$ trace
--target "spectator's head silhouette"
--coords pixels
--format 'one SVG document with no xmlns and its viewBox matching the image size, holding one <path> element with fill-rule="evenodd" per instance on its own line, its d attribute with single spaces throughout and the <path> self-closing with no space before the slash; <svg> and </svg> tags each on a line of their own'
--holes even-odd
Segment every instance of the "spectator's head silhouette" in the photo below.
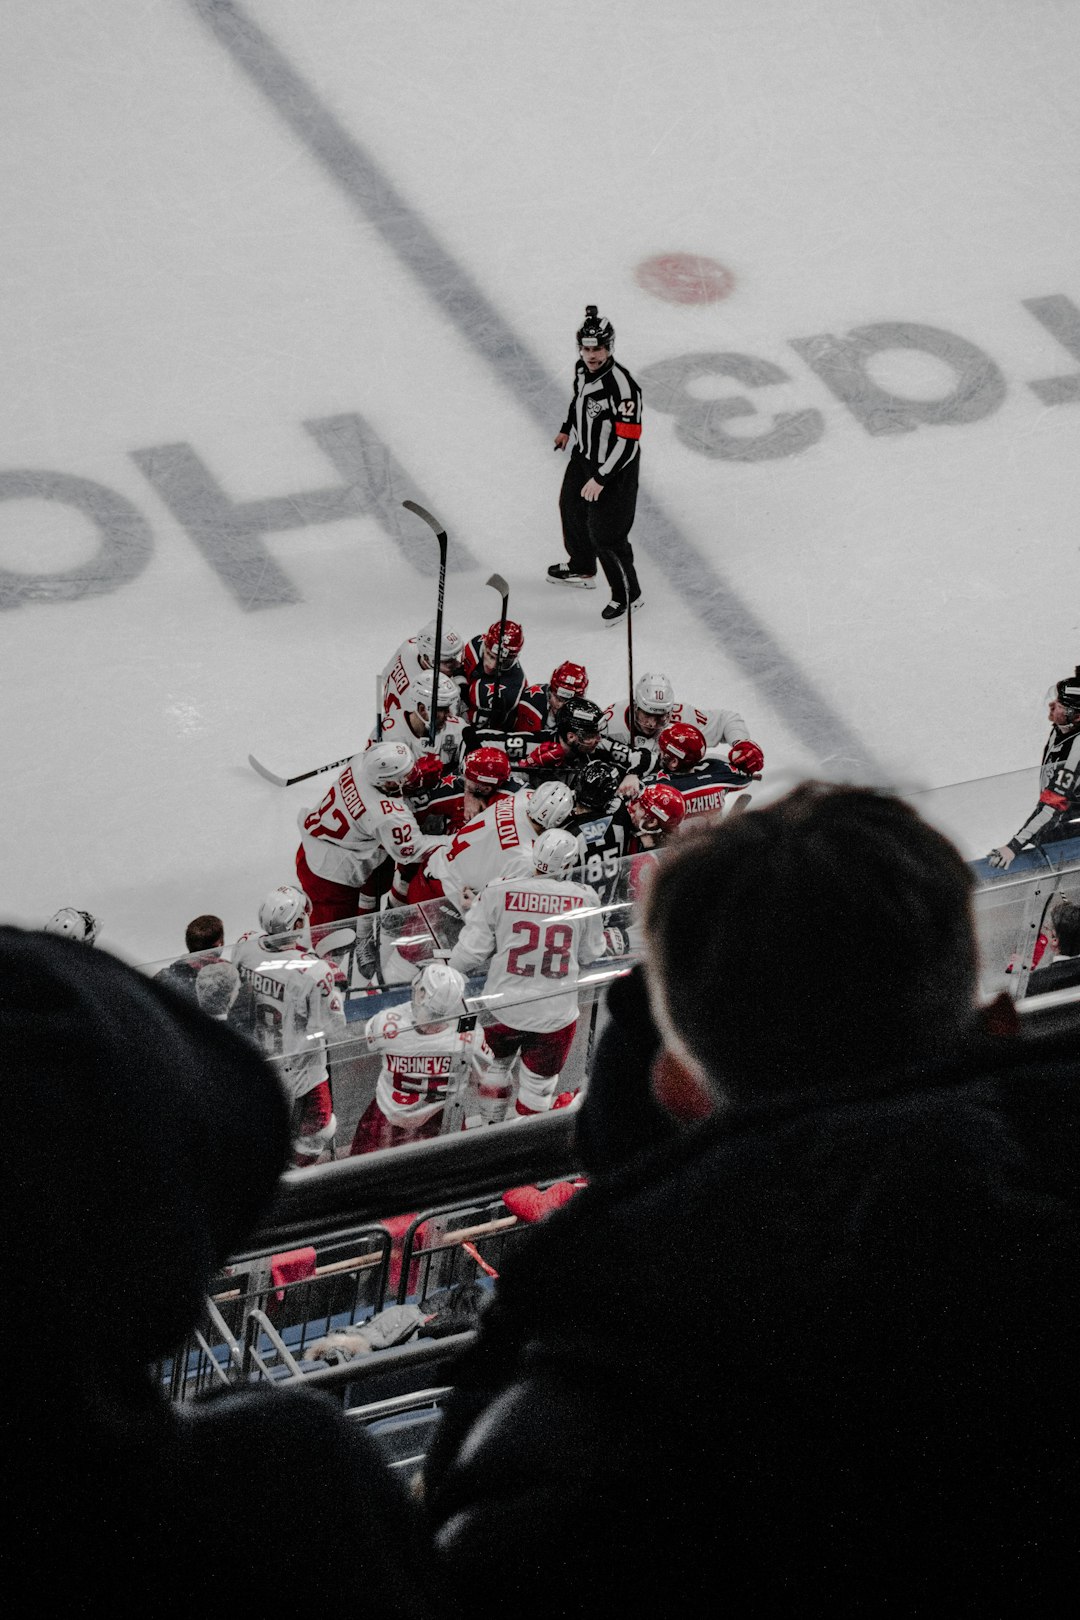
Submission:
<svg viewBox="0 0 1080 1620">
<path fill-rule="evenodd" d="M 10 1236 L 7 1307 L 22 1320 L 49 1321 L 60 1308 L 84 1345 L 104 1334 L 109 1349 L 98 1360 L 124 1374 L 171 1348 L 195 1323 L 209 1275 L 248 1233 L 270 1197 L 286 1158 L 288 1108 L 274 1077 L 245 1040 L 201 1015 L 191 1000 L 172 994 L 108 954 L 50 935 L 0 928 L 0 1038 L 8 1094 L 19 1110 L 3 1134 L 3 1207 Z"/>
<path fill-rule="evenodd" d="M 645 901 L 651 995 L 668 1048 L 691 1076 L 714 1095 L 740 1103 L 885 1070 L 943 1052 L 971 1023 L 975 1010 L 977 957 L 971 910 L 972 874 L 954 847 L 900 800 L 877 791 L 810 782 L 768 807 L 734 818 L 691 824 L 657 868 Z"/>
</svg>

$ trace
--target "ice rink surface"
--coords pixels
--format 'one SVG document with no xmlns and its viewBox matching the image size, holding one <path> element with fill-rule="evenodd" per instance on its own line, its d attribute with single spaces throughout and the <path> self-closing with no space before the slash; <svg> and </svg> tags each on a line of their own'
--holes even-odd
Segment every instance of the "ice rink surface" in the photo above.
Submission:
<svg viewBox="0 0 1080 1620">
<path fill-rule="evenodd" d="M 264 890 L 292 877 L 296 811 L 321 797 L 319 782 L 277 790 L 247 768 L 248 751 L 290 775 L 358 748 L 370 727 L 374 670 L 435 611 L 435 545 L 399 502 L 410 496 L 437 512 L 451 535 L 447 620 L 468 637 L 495 616 L 490 572 L 506 574 L 532 680 L 568 656 L 585 662 L 600 702 L 625 694 L 626 638 L 599 623 L 605 594 L 553 590 L 543 573 L 562 556 L 555 498 L 564 465 L 551 446 L 569 399 L 576 327 L 590 301 L 615 323 L 617 356 L 644 384 L 643 499 L 633 535 L 647 604 L 634 622 L 636 666 L 669 672 L 680 698 L 743 711 L 775 787 L 810 772 L 924 789 L 1017 771 L 1003 782 L 940 798 L 969 854 L 1011 835 L 1026 810 L 1045 729 L 1043 692 L 1079 661 L 1080 429 L 1080 9 L 1068 0 L 790 0 L 440 5 L 356 0 L 36 0 L 6 16 L 0 66 L 3 190 L 3 456 L 0 462 L 0 672 L 3 682 L 0 913 L 36 926 L 61 905 L 85 906 L 103 918 L 102 943 L 137 962 L 176 953 L 191 915 L 219 911 L 232 938 L 251 925 Z"/>
</svg>

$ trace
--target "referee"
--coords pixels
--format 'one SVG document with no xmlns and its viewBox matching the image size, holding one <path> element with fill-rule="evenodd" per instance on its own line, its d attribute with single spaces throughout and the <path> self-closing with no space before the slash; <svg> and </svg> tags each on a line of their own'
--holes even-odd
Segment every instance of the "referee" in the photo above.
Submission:
<svg viewBox="0 0 1080 1620">
<path fill-rule="evenodd" d="M 554 440 L 555 450 L 564 450 L 573 438 L 574 444 L 560 492 L 560 512 L 568 563 L 549 566 L 547 573 L 550 582 L 594 589 L 598 558 L 611 590 L 612 600 L 601 614 L 605 624 L 617 624 L 643 604 L 629 534 L 634 520 L 638 485 L 642 408 L 641 391 L 633 377 L 613 360 L 614 331 L 609 321 L 598 316 L 597 306 L 589 305 L 577 338 L 580 355 L 575 368 L 574 392 L 566 420 Z"/>
</svg>

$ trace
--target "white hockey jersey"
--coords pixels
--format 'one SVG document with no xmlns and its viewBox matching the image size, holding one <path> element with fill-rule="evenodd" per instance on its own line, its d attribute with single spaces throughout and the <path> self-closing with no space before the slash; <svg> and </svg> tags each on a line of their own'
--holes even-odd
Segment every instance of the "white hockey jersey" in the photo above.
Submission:
<svg viewBox="0 0 1080 1620">
<path fill-rule="evenodd" d="M 703 711 L 690 704 L 678 703 L 673 706 L 666 722 L 667 726 L 679 722 L 691 724 L 704 733 L 707 746 L 713 749 L 722 745 L 729 747 L 735 742 L 749 739 L 752 735 L 745 720 L 737 711 L 723 708 Z"/>
<path fill-rule="evenodd" d="M 264 1056 L 272 1061 L 291 1099 L 298 1100 L 327 1078 L 327 1047 L 346 1039 L 347 1029 L 339 971 L 329 962 L 316 957 L 299 940 L 252 935 L 242 939 L 234 951 L 234 964 L 252 999 L 254 1036 Z"/>
<path fill-rule="evenodd" d="M 311 871 L 330 881 L 349 887 L 359 887 L 387 856 L 400 865 L 418 862 L 435 841 L 423 837 L 412 813 L 400 797 L 388 796 L 365 784 L 361 790 L 358 778 L 363 755 L 356 755 L 343 770 L 321 803 L 314 809 L 300 809 L 298 820 L 304 853 Z"/>
<path fill-rule="evenodd" d="M 532 795 L 531 791 L 523 790 L 497 801 L 429 855 L 426 864 L 427 873 L 442 884 L 444 893 L 461 912 L 467 909 L 462 903 L 463 892 L 467 886 L 476 894 L 501 872 L 509 857 L 518 851 L 530 849 L 536 840 L 537 833 L 527 814 Z"/>
<path fill-rule="evenodd" d="M 577 984 L 581 968 L 605 953 L 603 921 L 597 893 L 587 885 L 536 877 L 490 882 L 472 908 L 450 958 L 450 965 L 467 974 L 489 962 L 485 991 L 485 1011 L 512 1028 L 535 1032 L 554 1031 L 574 1022 L 578 1013 Z"/>
<path fill-rule="evenodd" d="M 689 704 L 676 703 L 664 723 L 664 727 L 680 722 L 692 724 L 703 732 L 708 747 L 728 746 L 737 741 L 749 739 L 750 734 L 745 721 L 737 711 L 724 709 L 702 711 Z M 616 713 L 616 706 L 612 705 L 605 711 L 602 726 L 605 735 L 617 741 L 631 742 L 628 707 L 624 704 Z M 657 750 L 656 738 L 636 732 L 631 745 Z"/>
<path fill-rule="evenodd" d="M 479 1028 L 459 1032 L 456 1019 L 434 1033 L 416 1029 L 409 1005 L 382 1011 L 369 1020 L 364 1030 L 369 1049 L 382 1055 L 382 1064 L 376 1086 L 376 1101 L 383 1115 L 394 1124 L 423 1125 L 461 1090 L 473 1065 L 483 1067 L 485 1058 L 491 1059 Z"/>
<path fill-rule="evenodd" d="M 382 712 L 397 712 L 403 707 L 414 707 L 414 704 L 406 702 L 406 697 L 415 680 L 422 672 L 415 638 L 411 638 L 401 645 L 380 674 Z"/>
<path fill-rule="evenodd" d="M 449 714 L 443 727 L 430 745 L 426 732 L 418 738 L 408 724 L 405 709 L 391 708 L 383 713 L 381 738 L 377 729 L 372 731 L 368 744 L 370 746 L 379 740 L 387 742 L 401 742 L 410 749 L 416 759 L 432 752 L 453 772 L 457 772 L 464 754 L 463 733 L 464 722 L 458 714 Z"/>
</svg>

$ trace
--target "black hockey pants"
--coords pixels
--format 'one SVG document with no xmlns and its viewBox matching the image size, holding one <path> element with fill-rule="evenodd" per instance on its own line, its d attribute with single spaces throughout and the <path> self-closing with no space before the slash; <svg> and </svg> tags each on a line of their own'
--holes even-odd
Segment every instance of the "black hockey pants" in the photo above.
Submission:
<svg viewBox="0 0 1080 1620">
<path fill-rule="evenodd" d="M 641 595 L 629 535 L 634 520 L 638 487 L 639 464 L 636 459 L 604 486 L 603 492 L 595 502 L 586 501 L 579 492 L 593 475 L 588 462 L 575 450 L 569 461 L 560 492 L 560 509 L 565 547 L 572 572 L 588 575 L 595 574 L 598 559 L 606 576 L 613 600 L 621 603 L 626 600 L 626 585 L 632 601 Z"/>
</svg>

